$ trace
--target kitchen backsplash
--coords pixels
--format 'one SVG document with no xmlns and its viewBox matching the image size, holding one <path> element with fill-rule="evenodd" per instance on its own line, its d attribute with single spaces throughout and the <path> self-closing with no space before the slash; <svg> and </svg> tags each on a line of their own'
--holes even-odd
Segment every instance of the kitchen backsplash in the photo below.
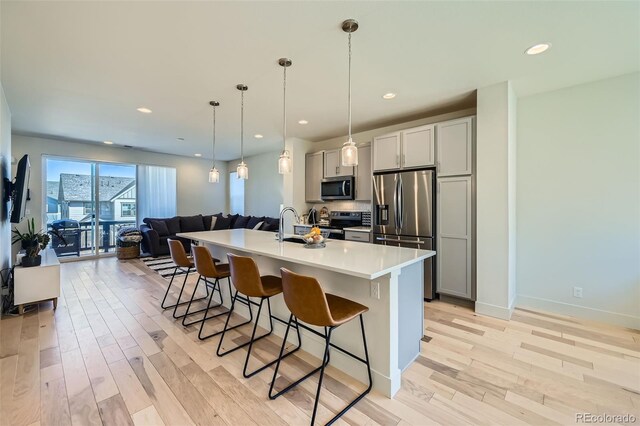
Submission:
<svg viewBox="0 0 640 426">
<path fill-rule="evenodd" d="M 320 203 L 314 204 L 313 206 L 316 210 L 320 211 L 321 208 L 326 206 L 329 211 L 371 211 L 371 202 L 353 201 L 330 201 L 332 202 Z"/>
</svg>

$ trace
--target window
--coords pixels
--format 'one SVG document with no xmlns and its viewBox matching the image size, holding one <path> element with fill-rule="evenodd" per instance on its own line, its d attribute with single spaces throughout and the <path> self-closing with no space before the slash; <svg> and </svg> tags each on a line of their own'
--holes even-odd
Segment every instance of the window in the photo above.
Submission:
<svg viewBox="0 0 640 426">
<path fill-rule="evenodd" d="M 135 217 L 136 215 L 136 203 L 134 202 L 126 202 L 121 204 L 121 216 L 124 217 Z"/>
<path fill-rule="evenodd" d="M 237 179 L 237 172 L 231 172 L 229 182 L 230 206 L 230 213 L 244 215 L 244 187 L 245 179 Z"/>
<path fill-rule="evenodd" d="M 93 214 L 93 203 L 91 202 L 84 202 L 83 205 L 83 214 L 85 215 L 89 214 Z"/>
</svg>

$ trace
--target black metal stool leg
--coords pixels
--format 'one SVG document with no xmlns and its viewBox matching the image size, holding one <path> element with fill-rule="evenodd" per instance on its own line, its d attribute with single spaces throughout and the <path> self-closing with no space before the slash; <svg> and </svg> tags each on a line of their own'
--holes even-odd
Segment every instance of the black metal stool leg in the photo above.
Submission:
<svg viewBox="0 0 640 426">
<path fill-rule="evenodd" d="M 311 419 L 311 425 L 314 424 L 321 392 L 322 384 L 325 368 L 327 364 L 323 361 L 328 359 L 330 346 L 331 334 L 333 330 L 333 327 L 329 327 L 326 336 L 325 351 L 318 381 L 318 386 L 315 399 L 313 411 Z"/>
<path fill-rule="evenodd" d="M 169 283 L 165 292 L 164 297 L 161 303 L 161 308 L 166 309 L 173 307 L 175 306 L 171 305 L 173 306 L 166 306 L 164 305 L 165 303 L 170 290 L 174 279 L 178 270 L 178 269 L 177 265 L 174 269 L 171 279 Z"/>
<path fill-rule="evenodd" d="M 212 289 L 207 303 L 207 307 L 191 312 L 190 311 L 190 305 L 188 306 L 186 311 L 182 318 L 182 325 L 186 327 L 198 323 L 203 323 L 207 320 L 226 313 L 226 311 L 222 313 L 207 317 L 207 313 L 211 308 L 215 308 L 219 307 L 223 305 L 223 301 L 222 294 L 219 288 L 219 281 L 217 277 L 212 286 L 204 277 L 200 277 L 205 283 L 206 288 L 211 285 Z M 200 312 L 205 312 L 205 315 L 200 319 L 188 322 L 186 322 L 187 317 Z M 220 302 L 214 305 L 211 305 L 212 300 L 216 290 L 217 290 L 220 295 Z M 197 282 L 192 295 L 192 301 L 196 291 L 197 291 Z M 202 327 L 200 331 L 199 336 L 201 335 Z"/>
<path fill-rule="evenodd" d="M 248 343 L 241 345 L 235 347 L 227 351 L 221 352 L 222 345 L 225 335 L 227 331 L 232 330 L 250 323 L 253 319 L 253 315 L 251 307 L 251 303 L 247 303 L 248 305 L 250 316 L 249 320 L 240 323 L 231 327 L 228 326 L 232 313 L 233 313 L 238 296 L 238 291 L 236 290 L 232 299 L 231 307 L 228 313 L 228 316 L 225 322 L 225 325 L 221 333 L 222 335 L 220 339 L 216 353 L 219 356 L 224 356 L 241 348 L 247 345 Z"/>
<path fill-rule="evenodd" d="M 180 302 L 182 294 L 183 294 L 186 284 L 188 276 L 188 274 L 186 274 L 180 291 L 178 297 L 177 302 L 174 306 L 173 318 L 178 319 L 186 315 L 186 313 L 182 315 L 176 315 L 178 306 L 182 305 Z M 201 276 L 199 276 L 198 280 L 194 288 L 194 293 L 192 296 L 191 300 L 189 300 L 188 305 L 187 312 L 193 301 L 193 295 L 195 295 L 195 289 L 197 289 L 198 284 L 201 278 Z"/>
</svg>

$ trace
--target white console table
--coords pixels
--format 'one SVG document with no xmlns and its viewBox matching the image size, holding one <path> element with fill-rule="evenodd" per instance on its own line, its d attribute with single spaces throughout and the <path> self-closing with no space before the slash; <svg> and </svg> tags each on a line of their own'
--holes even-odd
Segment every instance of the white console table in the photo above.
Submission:
<svg viewBox="0 0 640 426">
<path fill-rule="evenodd" d="M 14 270 L 14 305 L 18 306 L 20 315 L 24 312 L 24 305 L 30 304 L 43 301 L 52 300 L 55 310 L 57 307 L 57 300 L 60 294 L 60 264 L 54 249 L 46 249 L 41 251 L 42 258 L 41 265 L 33 267 L 28 267 L 16 266 Z"/>
</svg>

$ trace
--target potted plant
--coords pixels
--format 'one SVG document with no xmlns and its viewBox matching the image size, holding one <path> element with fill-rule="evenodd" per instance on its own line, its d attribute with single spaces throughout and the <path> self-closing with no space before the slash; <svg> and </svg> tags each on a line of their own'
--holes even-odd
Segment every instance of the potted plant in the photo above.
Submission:
<svg viewBox="0 0 640 426">
<path fill-rule="evenodd" d="M 41 258 L 40 251 L 45 248 L 46 248 L 50 240 L 50 233 L 54 234 L 66 244 L 64 238 L 59 234 L 57 230 L 53 230 L 46 232 L 36 232 L 34 217 L 29 221 L 27 220 L 28 227 L 27 232 L 22 232 L 15 227 L 12 231 L 13 235 L 12 244 L 21 243 L 21 247 L 25 250 L 25 255 L 22 259 L 22 267 L 28 267 L 39 266 L 41 263 Z"/>
</svg>

